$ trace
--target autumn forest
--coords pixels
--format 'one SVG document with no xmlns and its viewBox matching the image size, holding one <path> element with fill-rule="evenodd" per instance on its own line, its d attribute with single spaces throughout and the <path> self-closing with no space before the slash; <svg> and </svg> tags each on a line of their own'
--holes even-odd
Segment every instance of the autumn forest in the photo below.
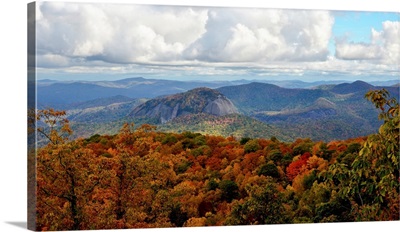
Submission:
<svg viewBox="0 0 400 232">
<path fill-rule="evenodd" d="M 211 135 L 187 131 L 180 133 L 158 131 L 155 126 L 149 124 L 137 125 L 127 122 L 117 134 L 95 134 L 87 138 L 70 139 L 72 132 L 65 111 L 46 109 L 30 112 L 28 119 L 31 126 L 29 132 L 46 138 L 47 144 L 29 154 L 30 162 L 35 163 L 37 168 L 29 173 L 30 181 L 37 184 L 29 196 L 35 198 L 36 230 L 60 230 L 138 228 L 274 224 L 399 220 L 399 131 L 400 127 L 399 104 L 385 89 L 367 92 L 366 97 L 379 111 L 380 127 L 376 134 L 343 140 L 315 141 L 308 138 L 299 138 L 290 142 L 282 141 L 275 137 L 258 138 Z"/>
</svg>

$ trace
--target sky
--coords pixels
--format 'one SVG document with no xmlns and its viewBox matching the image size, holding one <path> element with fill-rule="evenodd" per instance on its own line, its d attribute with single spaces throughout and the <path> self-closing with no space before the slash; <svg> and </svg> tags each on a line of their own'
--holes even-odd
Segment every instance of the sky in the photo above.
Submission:
<svg viewBox="0 0 400 232">
<path fill-rule="evenodd" d="M 263 8 L 184 6 L 164 6 L 133 4 L 38 2 L 36 14 L 36 30 L 37 42 L 36 46 L 37 79 L 77 80 L 113 80 L 131 77 L 184 80 L 228 80 L 247 79 L 284 80 L 293 79 L 306 81 L 323 80 L 389 80 L 398 79 L 400 75 L 400 24 L 399 13 L 313 10 L 268 9 Z"/>
</svg>

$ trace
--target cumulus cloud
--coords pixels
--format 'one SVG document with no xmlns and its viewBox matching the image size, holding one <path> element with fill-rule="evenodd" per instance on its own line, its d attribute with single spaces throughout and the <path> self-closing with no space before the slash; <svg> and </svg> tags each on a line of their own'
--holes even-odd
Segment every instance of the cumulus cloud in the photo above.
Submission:
<svg viewBox="0 0 400 232">
<path fill-rule="evenodd" d="M 399 22 L 385 21 L 381 31 L 371 29 L 371 43 L 352 43 L 347 40 L 336 41 L 336 53 L 334 58 L 329 51 L 329 43 L 333 36 L 332 31 L 335 22 L 334 15 L 329 11 L 234 8 L 221 8 L 161 6 L 122 4 L 39 2 L 36 15 L 37 51 L 37 63 L 41 72 L 60 70 L 64 73 L 127 73 L 149 75 L 180 76 L 211 76 L 215 75 L 242 76 L 258 76 L 289 75 L 300 76 L 310 72 L 325 73 L 347 73 L 351 75 L 357 75 L 364 72 L 387 73 L 397 75 L 400 52 L 399 37 Z"/>
<path fill-rule="evenodd" d="M 336 56 L 341 59 L 348 60 L 375 60 L 382 59 L 383 54 L 384 52 L 382 47 L 378 45 L 374 44 L 358 43 L 339 43 L 336 47 Z"/>
<path fill-rule="evenodd" d="M 48 57 L 64 56 L 70 58 L 82 58 L 90 60 L 98 59 L 113 63 L 136 63 L 186 61 L 223 62 L 244 62 L 295 61 L 325 60 L 328 54 L 327 48 L 334 20 L 328 11 L 303 11 L 256 9 L 202 8 L 133 5 L 103 4 L 81 4 L 50 2 L 40 3 L 37 23 L 38 45 L 39 53 Z"/>
<path fill-rule="evenodd" d="M 257 62 L 280 61 L 301 61 L 326 60 L 328 53 L 328 44 L 330 37 L 334 20 L 330 13 L 326 11 L 306 11 L 255 9 L 242 9 L 238 10 L 226 9 L 214 9 L 209 12 L 208 22 L 206 26 L 206 31 L 201 38 L 185 50 L 186 58 L 206 61 L 231 62 Z"/>
<path fill-rule="evenodd" d="M 44 2 L 40 4 L 37 22 L 38 53 L 43 55 L 54 54 L 73 58 L 98 59 L 115 63 L 127 63 L 170 60 L 175 60 L 185 47 L 199 38 L 204 31 L 207 15 L 206 11 L 201 9 L 195 10 L 188 8 L 155 7 L 135 5 L 103 4 Z"/>
<path fill-rule="evenodd" d="M 377 31 L 372 28 L 370 38 L 371 36 L 370 43 L 360 43 L 348 42 L 347 40 L 337 41 L 336 46 L 336 56 L 338 59 L 349 60 L 367 60 L 378 61 L 384 64 L 398 64 L 400 61 L 400 44 L 399 40 L 400 36 L 400 22 L 386 21 L 382 23 L 382 31 Z"/>
</svg>

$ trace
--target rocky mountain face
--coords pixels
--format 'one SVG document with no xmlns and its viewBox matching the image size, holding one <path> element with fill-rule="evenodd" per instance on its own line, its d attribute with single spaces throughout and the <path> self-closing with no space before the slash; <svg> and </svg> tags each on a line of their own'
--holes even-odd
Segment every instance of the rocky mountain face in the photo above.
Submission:
<svg viewBox="0 0 400 232">
<path fill-rule="evenodd" d="M 186 92 L 150 100 L 137 107 L 131 112 L 130 116 L 137 118 L 139 117 L 156 118 L 162 124 L 163 124 L 177 117 L 192 114 L 204 113 L 217 116 L 222 116 L 230 114 L 239 113 L 231 101 L 219 92 L 215 90 L 207 88 L 197 88 Z"/>
</svg>

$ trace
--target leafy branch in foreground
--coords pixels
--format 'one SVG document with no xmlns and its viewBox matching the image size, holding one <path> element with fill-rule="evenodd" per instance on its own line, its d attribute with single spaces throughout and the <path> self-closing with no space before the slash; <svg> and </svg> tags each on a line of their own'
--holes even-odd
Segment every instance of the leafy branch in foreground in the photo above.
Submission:
<svg viewBox="0 0 400 232">
<path fill-rule="evenodd" d="M 335 178 L 341 182 L 339 186 L 340 192 L 343 197 L 348 197 L 352 202 L 353 208 L 352 212 L 357 220 L 363 221 L 368 220 L 399 220 L 399 189 L 400 185 L 399 172 L 399 145 L 400 127 L 399 104 L 395 98 L 391 98 L 387 90 L 384 89 L 371 91 L 366 94 L 366 98 L 374 104 L 376 108 L 380 110 L 379 117 L 383 122 L 377 134 L 373 134 L 369 136 L 358 154 L 355 158 L 350 167 L 337 163 L 331 166 L 330 170 L 333 172 Z"/>
<path fill-rule="evenodd" d="M 65 142 L 69 139 L 67 138 L 73 133 L 69 125 L 69 121 L 66 117 L 66 111 L 59 111 L 49 108 L 50 109 L 37 110 L 35 113 L 35 110 L 28 110 L 28 133 L 31 133 L 35 131 L 35 127 L 38 133 L 48 139 L 50 143 L 55 144 L 60 144 Z"/>
</svg>

